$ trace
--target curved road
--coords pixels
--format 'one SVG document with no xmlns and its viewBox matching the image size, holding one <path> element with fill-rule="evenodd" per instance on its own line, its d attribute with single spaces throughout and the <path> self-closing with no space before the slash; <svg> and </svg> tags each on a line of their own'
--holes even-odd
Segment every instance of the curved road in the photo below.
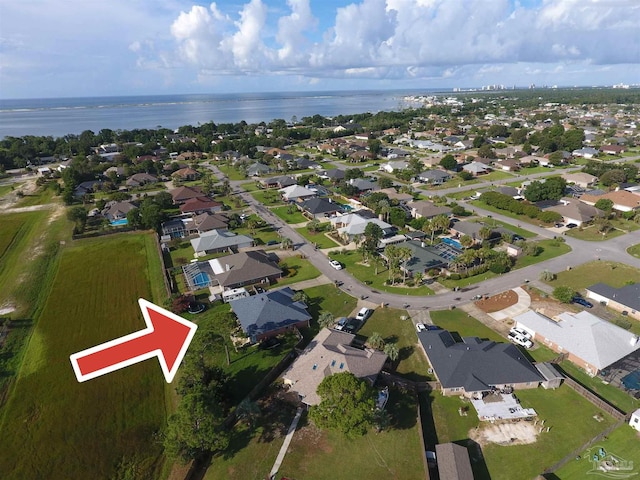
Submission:
<svg viewBox="0 0 640 480">
<path fill-rule="evenodd" d="M 522 284 L 527 279 L 536 282 L 542 272 L 546 270 L 557 272 L 594 260 L 614 261 L 640 268 L 640 260 L 628 254 L 626 250 L 629 246 L 640 243 L 640 231 L 633 232 L 601 242 L 590 242 L 564 236 L 565 243 L 571 247 L 572 251 L 564 255 L 498 276 L 461 289 L 431 296 L 417 296 L 401 295 L 375 291 L 359 282 L 345 270 L 336 270 L 330 266 L 326 255 L 317 250 L 292 228 L 253 197 L 250 193 L 238 191 L 240 181 L 232 181 L 232 185 L 237 194 L 262 218 L 276 228 L 282 236 L 290 238 L 299 252 L 305 255 L 317 269 L 331 280 L 342 282 L 341 289 L 358 299 L 365 295 L 367 301 L 380 305 L 385 304 L 395 308 L 409 308 L 413 310 L 423 308 L 443 309 L 468 303 L 475 294 L 493 295 Z M 526 223 L 524 228 L 542 237 L 551 238 L 556 234 L 548 230 Z M 494 218 L 512 224 L 514 219 L 473 206 L 473 210 L 482 215 L 490 215 Z M 226 178 L 216 166 L 207 167 L 221 180 Z"/>
</svg>

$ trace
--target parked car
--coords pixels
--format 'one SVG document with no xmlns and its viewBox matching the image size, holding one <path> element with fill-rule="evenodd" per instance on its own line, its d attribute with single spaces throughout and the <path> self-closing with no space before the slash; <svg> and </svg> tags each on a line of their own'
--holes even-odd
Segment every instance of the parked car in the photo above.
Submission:
<svg viewBox="0 0 640 480">
<path fill-rule="evenodd" d="M 564 226 L 562 223 L 556 223 L 555 226 L 555 228 L 560 228 Z"/>
<path fill-rule="evenodd" d="M 348 318 L 346 317 L 340 317 L 337 322 L 334 328 L 336 330 L 342 331 L 346 325 L 348 321 Z"/>
<path fill-rule="evenodd" d="M 520 335 L 528 339 L 532 339 L 532 335 L 527 331 L 521 328 L 520 328 L 515 327 L 511 328 L 510 333 L 512 333 L 516 335 Z"/>
<path fill-rule="evenodd" d="M 594 304 L 581 297 L 577 296 L 572 298 L 572 302 L 587 308 L 592 308 Z"/>
<path fill-rule="evenodd" d="M 533 342 L 522 335 L 511 332 L 508 335 L 508 339 L 512 342 L 523 347 L 527 349 L 531 348 L 533 346 Z"/>
<path fill-rule="evenodd" d="M 418 332 L 426 331 L 427 329 L 425 324 L 421 323 L 417 323 L 416 326 L 417 333 Z"/>
<path fill-rule="evenodd" d="M 359 328 L 361 327 L 362 323 L 361 321 L 355 318 L 350 318 L 345 325 L 343 329 L 343 331 L 347 332 L 348 333 L 356 333 Z"/>
<path fill-rule="evenodd" d="M 331 260 L 330 263 L 330 264 L 333 268 L 337 270 L 341 270 L 343 267 L 341 263 L 335 260 Z"/>
<path fill-rule="evenodd" d="M 368 308 L 362 308 L 358 313 L 355 318 L 359 321 L 363 322 L 369 318 L 369 317 L 373 312 L 374 311 Z"/>
<path fill-rule="evenodd" d="M 578 225 L 574 223 L 570 223 L 565 226 L 570 229 L 577 227 Z"/>
</svg>

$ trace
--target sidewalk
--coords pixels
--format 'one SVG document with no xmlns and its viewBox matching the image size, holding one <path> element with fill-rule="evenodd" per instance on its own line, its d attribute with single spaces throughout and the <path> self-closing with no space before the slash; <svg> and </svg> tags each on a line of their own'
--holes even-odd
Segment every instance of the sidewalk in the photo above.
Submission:
<svg viewBox="0 0 640 480">
<path fill-rule="evenodd" d="M 276 460 L 273 466 L 269 476 L 270 479 L 274 479 L 279 469 L 288 449 L 290 443 L 294 434 L 301 416 L 303 409 L 299 407 L 286 436 L 283 444 L 280 450 Z"/>
<path fill-rule="evenodd" d="M 333 283 L 329 278 L 322 274 L 322 275 L 313 279 L 298 282 L 293 284 L 286 285 L 294 290 L 303 290 L 309 288 Z"/>
</svg>

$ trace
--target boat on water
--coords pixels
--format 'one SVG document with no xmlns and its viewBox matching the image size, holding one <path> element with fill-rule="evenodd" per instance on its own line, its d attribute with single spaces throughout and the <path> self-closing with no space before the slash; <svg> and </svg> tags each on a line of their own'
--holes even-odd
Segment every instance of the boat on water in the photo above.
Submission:
<svg viewBox="0 0 640 480">
<path fill-rule="evenodd" d="M 378 395 L 376 402 L 376 408 L 381 410 L 384 409 L 387 403 L 389 396 L 389 391 L 388 387 L 384 387 L 383 389 L 379 390 Z"/>
</svg>

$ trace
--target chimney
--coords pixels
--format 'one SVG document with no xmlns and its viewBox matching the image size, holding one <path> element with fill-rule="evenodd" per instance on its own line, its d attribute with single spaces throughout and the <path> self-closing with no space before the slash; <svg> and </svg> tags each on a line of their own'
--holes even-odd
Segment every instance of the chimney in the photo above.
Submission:
<svg viewBox="0 0 640 480">
<path fill-rule="evenodd" d="M 421 243 L 421 247 L 424 248 L 425 248 L 425 243 L 423 240 Z"/>
<path fill-rule="evenodd" d="M 631 337 L 630 341 L 630 345 L 633 347 L 637 345 L 640 340 L 640 338 L 639 337 L 634 335 L 634 336 Z"/>
<path fill-rule="evenodd" d="M 229 264 L 225 264 L 225 271 L 229 271 L 230 270 L 230 266 Z"/>
</svg>

